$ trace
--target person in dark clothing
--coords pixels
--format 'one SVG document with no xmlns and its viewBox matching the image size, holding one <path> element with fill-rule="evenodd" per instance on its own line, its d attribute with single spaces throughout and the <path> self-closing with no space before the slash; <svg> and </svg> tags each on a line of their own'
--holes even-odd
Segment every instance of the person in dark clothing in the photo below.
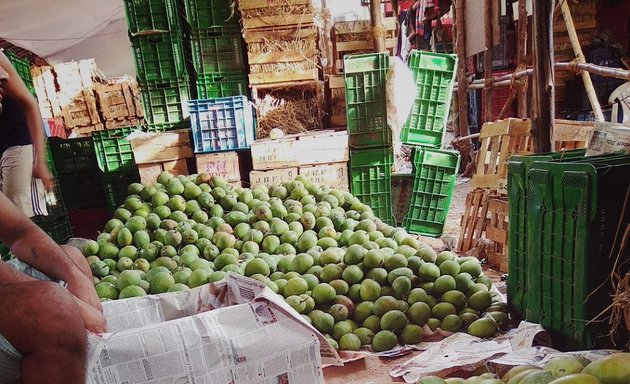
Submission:
<svg viewBox="0 0 630 384">
<path fill-rule="evenodd" d="M 47 214 L 43 186 L 50 190 L 53 180 L 46 161 L 43 120 L 39 111 L 37 100 L 31 94 L 6 56 L 0 50 L 0 68 L 7 73 L 7 79 L 2 86 L 3 106 L 3 111 L 0 115 L 0 190 L 28 217 Z"/>
</svg>

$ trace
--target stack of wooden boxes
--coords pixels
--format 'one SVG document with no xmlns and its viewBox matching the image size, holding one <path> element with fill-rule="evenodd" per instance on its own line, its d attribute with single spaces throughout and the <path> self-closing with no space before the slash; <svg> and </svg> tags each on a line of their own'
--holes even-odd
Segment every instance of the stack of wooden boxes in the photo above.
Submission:
<svg viewBox="0 0 630 384">
<path fill-rule="evenodd" d="M 348 180 L 348 160 L 349 152 L 347 131 L 321 131 L 298 135 L 293 135 L 277 139 L 270 139 L 258 140 L 252 144 L 251 149 L 253 170 L 250 174 L 250 182 L 252 187 L 258 184 L 273 184 L 292 180 L 298 175 L 302 175 L 314 183 L 346 191 L 349 187 Z"/>
<path fill-rule="evenodd" d="M 193 158 L 193 152 L 190 140 L 190 133 L 188 129 L 183 130 L 155 133 L 143 133 L 129 139 L 133 150 L 133 154 L 140 175 L 140 179 L 143 184 L 152 184 L 156 182 L 158 177 L 163 171 L 167 171 L 175 175 L 189 175 L 189 160 Z"/>
</svg>

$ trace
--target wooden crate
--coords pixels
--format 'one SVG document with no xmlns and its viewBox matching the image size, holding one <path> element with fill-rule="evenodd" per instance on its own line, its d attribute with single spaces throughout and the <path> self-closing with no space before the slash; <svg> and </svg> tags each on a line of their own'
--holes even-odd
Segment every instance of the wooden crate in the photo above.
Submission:
<svg viewBox="0 0 630 384">
<path fill-rule="evenodd" d="M 328 77 L 327 86 L 327 97 L 328 113 L 330 117 L 330 127 L 347 127 L 345 85 L 344 77 L 341 75 L 332 75 Z"/>
<path fill-rule="evenodd" d="M 369 20 L 352 21 L 335 22 L 333 26 L 331 35 L 333 51 L 333 62 L 335 73 L 343 73 L 343 57 L 348 54 L 370 53 L 375 51 L 374 43 L 371 24 Z M 393 54 L 397 44 L 397 35 L 396 37 L 397 25 L 396 18 L 392 17 L 383 19 L 383 24 L 386 29 L 385 45 L 390 54 Z"/>
<path fill-rule="evenodd" d="M 182 158 L 175 160 L 142 164 L 138 164 L 138 168 L 142 185 L 143 184 L 148 185 L 155 184 L 159 175 L 166 170 L 176 176 L 179 175 L 188 175 L 189 171 L 187 159 Z"/>
<path fill-rule="evenodd" d="M 298 167 L 308 165 L 347 162 L 349 158 L 349 148 L 347 131 L 336 131 L 328 130 L 288 136 L 280 139 L 270 139 L 256 140 L 251 147 L 251 151 L 254 170 L 265 170 Z"/>
<path fill-rule="evenodd" d="M 303 175 L 308 180 L 318 185 L 325 186 L 345 191 L 349 191 L 348 172 L 348 166 L 347 162 L 342 162 L 338 163 L 301 167 L 299 169 L 299 175 Z"/>
<path fill-rule="evenodd" d="M 105 129 L 104 125 L 101 123 L 97 123 L 92 125 L 86 126 L 75 127 L 71 129 L 74 134 L 79 137 L 84 137 L 91 136 L 93 132 L 101 131 Z"/>
<path fill-rule="evenodd" d="M 263 171 L 251 171 L 249 175 L 250 177 L 250 186 L 253 187 L 260 184 L 266 185 L 277 184 L 282 182 L 291 181 L 298 175 L 298 168 L 284 168 L 282 169 L 275 169 Z"/>
<path fill-rule="evenodd" d="M 493 242 L 492 248 L 487 251 L 488 264 L 501 272 L 508 273 L 508 259 L 507 255 L 508 239 L 508 201 L 507 197 L 501 196 L 493 196 L 488 199 L 488 213 L 489 219 L 486 226 L 486 237 Z"/>
<path fill-rule="evenodd" d="M 93 89 L 97 100 L 99 109 L 105 121 L 124 120 L 136 119 L 143 115 L 137 112 L 142 109 L 135 104 L 139 104 L 139 99 L 136 98 L 137 86 L 129 82 L 123 82 L 112 84 L 96 84 Z"/>
<path fill-rule="evenodd" d="M 588 148 L 591 139 L 594 131 L 594 123 L 586 121 L 577 121 L 556 119 L 554 122 L 554 127 L 552 135 L 555 151 L 568 150 L 582 148 Z"/>
<path fill-rule="evenodd" d="M 488 210 L 488 202 L 490 198 L 490 192 L 485 189 L 473 189 L 468 194 L 466 198 L 465 210 L 461 220 L 461 230 L 457 248 L 458 252 L 464 253 L 473 248 L 482 237 L 486 226 Z"/>
<path fill-rule="evenodd" d="M 249 67 L 250 67 L 249 81 L 251 85 L 318 80 L 319 75 L 318 64 L 319 50 L 317 40 L 318 32 L 315 26 L 301 27 L 287 28 L 268 28 L 252 30 L 246 30 L 243 35 L 247 45 Z"/>
<path fill-rule="evenodd" d="M 94 59 L 89 59 L 76 62 L 57 63 L 53 66 L 56 77 L 56 82 L 58 86 L 57 98 L 58 98 L 62 108 L 67 104 L 72 102 L 72 100 L 84 90 L 91 89 L 98 78 L 96 64 Z"/>
<path fill-rule="evenodd" d="M 161 163 L 194 157 L 192 146 L 190 140 L 190 129 L 184 129 L 175 131 L 154 133 L 146 133 L 129 139 L 132 146 L 136 164 L 140 164 Z"/>
<path fill-rule="evenodd" d="M 229 152 L 224 152 L 205 154 L 198 154 L 195 156 L 198 173 L 206 173 L 211 176 L 219 176 L 228 181 L 240 181 L 241 179 L 239 160 L 238 153 L 234 151 Z"/>
<path fill-rule="evenodd" d="M 311 0 L 267 0 L 263 1 L 257 0 L 238 0 L 238 6 L 241 13 L 242 25 L 245 30 L 270 27 L 291 26 L 301 26 L 315 23 L 315 11 Z"/>
<path fill-rule="evenodd" d="M 86 89 L 80 91 L 79 95 L 73 98 L 69 104 L 63 106 L 61 112 L 66 128 L 71 129 L 77 127 L 86 127 L 101 124 L 101 120 L 96 105 L 96 99 L 91 90 L 84 90 Z"/>
<path fill-rule="evenodd" d="M 477 167 L 476 174 L 472 177 L 471 186 L 472 189 L 483 188 L 487 188 L 502 194 L 507 194 L 507 169 L 509 158 L 513 155 L 524 155 L 532 153 L 531 121 L 527 120 L 513 119 L 507 119 L 491 123 L 485 123 L 481 129 L 480 138 L 481 145 L 477 155 Z"/>
</svg>

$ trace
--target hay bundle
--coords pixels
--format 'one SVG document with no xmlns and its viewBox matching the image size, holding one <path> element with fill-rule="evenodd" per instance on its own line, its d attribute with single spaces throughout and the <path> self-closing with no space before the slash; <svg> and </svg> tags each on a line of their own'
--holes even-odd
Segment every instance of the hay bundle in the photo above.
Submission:
<svg viewBox="0 0 630 384">
<path fill-rule="evenodd" d="M 258 54 L 258 53 L 281 52 L 293 51 L 300 52 L 317 52 L 317 43 L 315 39 L 303 39 L 286 41 L 288 40 L 268 40 L 266 39 L 261 42 L 249 43 L 247 47 L 249 53 Z"/>
<path fill-rule="evenodd" d="M 323 115 L 319 102 L 312 91 L 302 90 L 289 90 L 283 91 L 272 92 L 268 94 L 257 103 L 259 119 L 257 138 L 267 138 L 272 129 L 277 128 L 281 129 L 286 134 L 295 134 L 321 128 L 321 119 Z"/>
<path fill-rule="evenodd" d="M 292 4 L 287 0 L 286 5 L 265 7 L 263 8 L 241 9 L 241 14 L 244 19 L 253 19 L 263 17 L 298 15 L 303 15 L 313 13 L 313 9 L 311 4 Z"/>
<path fill-rule="evenodd" d="M 309 60 L 295 62 L 265 63 L 267 64 L 254 64 L 250 65 L 250 73 L 253 74 L 263 73 L 286 72 L 303 72 L 311 70 L 317 69 L 317 62 Z"/>
<path fill-rule="evenodd" d="M 611 322 L 614 330 L 621 325 L 624 320 L 625 322 L 625 326 L 628 331 L 630 331 L 630 273 L 628 273 L 618 284 L 615 295 L 613 299 Z"/>
</svg>

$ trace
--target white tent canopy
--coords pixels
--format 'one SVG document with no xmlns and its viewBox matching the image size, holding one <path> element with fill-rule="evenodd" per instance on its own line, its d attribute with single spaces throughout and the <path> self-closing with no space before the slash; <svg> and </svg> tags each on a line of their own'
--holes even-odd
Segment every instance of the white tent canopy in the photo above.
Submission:
<svg viewBox="0 0 630 384">
<path fill-rule="evenodd" d="M 53 63 L 91 58 L 95 58 L 98 68 L 108 77 L 115 77 L 125 75 L 135 75 L 132 52 L 128 37 L 123 4 L 122 0 L 1 0 L 0 4 L 0 36 L 15 45 L 29 50 Z"/>
</svg>

